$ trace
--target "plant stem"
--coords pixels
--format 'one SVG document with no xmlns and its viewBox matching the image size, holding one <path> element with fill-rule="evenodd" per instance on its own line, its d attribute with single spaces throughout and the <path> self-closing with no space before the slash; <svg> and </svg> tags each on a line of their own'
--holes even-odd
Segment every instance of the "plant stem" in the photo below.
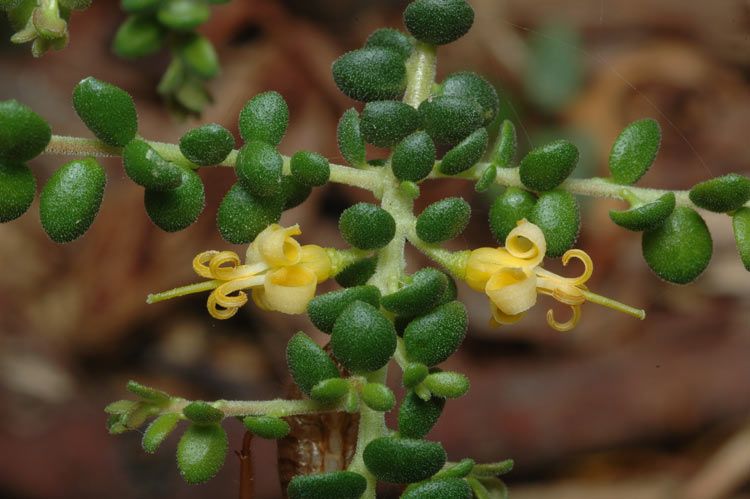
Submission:
<svg viewBox="0 0 750 499">
<path fill-rule="evenodd" d="M 178 297 L 184 296 L 190 294 L 198 293 L 212 290 L 218 287 L 223 282 L 218 280 L 210 280 L 208 281 L 200 282 L 157 293 L 149 294 L 146 299 L 147 304 L 152 304 Z"/>
<path fill-rule="evenodd" d="M 343 410 L 342 404 L 325 404 L 309 399 L 290 400 L 284 399 L 276 399 L 264 401 L 234 401 L 220 400 L 213 403 L 212 405 L 223 412 L 226 417 L 236 416 L 257 415 L 268 415 L 278 417 L 282 417 L 296 415 L 339 411 Z"/>
<path fill-rule="evenodd" d="M 609 298 L 596 294 L 586 290 L 581 290 L 587 301 L 598 304 L 632 316 L 641 320 L 644 320 L 646 316 L 646 312 L 642 309 L 638 309 Z"/>
</svg>

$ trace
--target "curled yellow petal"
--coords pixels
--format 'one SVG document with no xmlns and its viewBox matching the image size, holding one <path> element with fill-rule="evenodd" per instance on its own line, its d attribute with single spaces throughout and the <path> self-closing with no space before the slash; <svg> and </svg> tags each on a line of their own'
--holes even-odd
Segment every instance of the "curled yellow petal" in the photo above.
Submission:
<svg viewBox="0 0 750 499">
<path fill-rule="evenodd" d="M 525 312 L 513 315 L 506 314 L 491 302 L 490 301 L 491 309 L 491 325 L 497 326 L 513 324 L 520 321 L 524 316 Z"/>
<path fill-rule="evenodd" d="M 305 312 L 308 303 L 314 297 L 317 281 L 315 273 L 302 265 L 294 265 L 273 270 L 265 276 L 263 301 L 270 309 L 289 314 L 299 314 Z"/>
<path fill-rule="evenodd" d="M 584 270 L 582 274 L 575 278 L 566 278 L 572 285 L 577 286 L 585 284 L 589 279 L 593 273 L 594 268 L 592 259 L 587 253 L 579 249 L 572 249 L 565 252 L 562 258 L 563 265 L 567 265 L 571 258 L 579 259 L 584 266 Z"/>
<path fill-rule="evenodd" d="M 248 300 L 246 295 L 242 290 L 262 285 L 265 279 L 265 276 L 253 276 L 248 278 L 229 281 L 216 288 L 213 293 L 217 303 L 224 308 L 239 307 L 245 304 Z"/>
<path fill-rule="evenodd" d="M 505 267 L 494 273 L 487 282 L 485 292 L 496 307 L 506 315 L 516 315 L 526 311 L 535 304 L 537 295 L 536 286 L 536 274 L 528 273 L 523 269 Z"/>
<path fill-rule="evenodd" d="M 584 294 L 585 286 L 577 287 L 570 283 L 567 279 L 561 278 L 555 274 L 548 272 L 543 269 L 536 269 L 537 277 L 537 292 L 550 296 L 562 303 L 569 305 L 578 305 L 582 304 L 587 300 Z"/>
<path fill-rule="evenodd" d="M 510 231 L 505 242 L 505 248 L 509 255 L 523 262 L 523 263 L 516 266 L 526 266 L 535 267 L 539 265 L 545 257 L 546 251 L 546 240 L 540 228 L 534 224 L 522 219 L 514 229 Z"/>
<path fill-rule="evenodd" d="M 207 302 L 207 309 L 209 313 L 212 317 L 216 319 L 223 320 L 228 319 L 232 317 L 237 313 L 238 309 L 237 307 L 228 308 L 224 308 L 219 306 L 216 301 L 216 297 L 213 291 L 209 296 Z"/>
<path fill-rule="evenodd" d="M 504 266 L 500 253 L 500 249 L 496 248 L 482 247 L 472 251 L 467 261 L 465 279 L 468 285 L 476 291 L 484 291 L 486 284 L 490 277 Z"/>
<path fill-rule="evenodd" d="M 580 320 L 581 314 L 580 305 L 571 305 L 570 307 L 572 311 L 572 317 L 567 321 L 563 323 L 557 322 L 554 317 L 554 311 L 551 309 L 548 310 L 546 316 L 548 324 L 554 329 L 561 332 L 571 331 L 578 323 Z"/>
<path fill-rule="evenodd" d="M 301 245 L 292 237 L 302 234 L 298 224 L 291 227 L 285 228 L 278 224 L 271 224 L 257 236 L 251 247 L 257 252 L 261 260 L 266 262 L 270 267 L 277 267 L 293 265 L 299 262 L 301 254 Z"/>
<path fill-rule="evenodd" d="M 218 251 L 211 250 L 200 253 L 194 257 L 192 264 L 193 269 L 196 274 L 202 277 L 209 279 L 213 279 L 214 277 L 208 265 L 212 258 L 219 254 Z"/>
<path fill-rule="evenodd" d="M 300 264 L 313 271 L 316 275 L 318 283 L 325 281 L 330 277 L 332 266 L 330 258 L 326 250 L 319 246 L 315 245 L 305 245 L 301 247 Z"/>
</svg>

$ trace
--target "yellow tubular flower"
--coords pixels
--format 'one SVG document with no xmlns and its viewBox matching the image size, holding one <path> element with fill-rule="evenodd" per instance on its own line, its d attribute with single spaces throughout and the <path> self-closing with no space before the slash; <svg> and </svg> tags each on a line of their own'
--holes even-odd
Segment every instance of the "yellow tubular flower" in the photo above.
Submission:
<svg viewBox="0 0 750 499">
<path fill-rule="evenodd" d="M 577 259 L 585 266 L 581 276 L 570 278 L 560 276 L 541 267 L 546 251 L 546 240 L 541 230 L 535 225 L 522 219 L 507 237 L 503 248 L 478 248 L 470 253 L 465 271 L 466 281 L 472 289 L 483 292 L 489 297 L 493 323 L 497 325 L 511 324 L 519 321 L 527 310 L 535 305 L 538 293 L 547 295 L 571 307 L 572 315 L 568 321 L 561 323 L 555 320 L 553 310 L 547 311 L 547 323 L 557 331 L 568 331 L 576 326 L 581 316 L 580 306 L 587 300 L 607 306 L 641 319 L 645 318 L 645 312 L 589 292 L 585 284 L 593 273 L 593 263 L 589 255 L 579 249 L 568 250 L 562 257 L 562 265 L 567 265 L 571 259 Z"/>
<path fill-rule="evenodd" d="M 301 246 L 293 237 L 302 234 L 298 225 L 286 228 L 274 223 L 259 234 L 246 251 L 246 263 L 242 264 L 239 256 L 231 251 L 206 251 L 196 256 L 193 261 L 193 270 L 200 276 L 211 280 L 150 296 L 147 302 L 152 303 L 194 292 L 211 290 L 206 307 L 213 318 L 229 319 L 249 300 L 245 290 L 252 290 L 252 297 L 258 308 L 290 314 L 299 314 L 305 311 L 308 303 L 315 295 L 317 284 L 329 278 L 331 273 L 331 262 L 327 252 L 321 247 L 314 245 Z"/>
</svg>

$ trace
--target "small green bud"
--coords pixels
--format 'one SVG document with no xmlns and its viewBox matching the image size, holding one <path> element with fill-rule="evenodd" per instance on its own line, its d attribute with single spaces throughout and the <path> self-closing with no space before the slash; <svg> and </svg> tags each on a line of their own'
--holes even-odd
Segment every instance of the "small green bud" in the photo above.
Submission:
<svg viewBox="0 0 750 499">
<path fill-rule="evenodd" d="M 391 166 L 394 176 L 400 180 L 417 182 L 427 177 L 432 170 L 436 159 L 436 148 L 430 136 L 425 131 L 418 131 L 405 138 L 394 148 L 391 161 Z"/>
<path fill-rule="evenodd" d="M 353 107 L 344 113 L 340 119 L 337 126 L 337 141 L 338 147 L 342 155 L 351 166 L 361 167 L 366 164 L 366 152 L 365 143 L 360 130 L 360 120 L 358 112 Z"/>
<path fill-rule="evenodd" d="M 302 332 L 298 332 L 289 341 L 286 352 L 287 363 L 293 379 L 303 393 L 309 395 L 315 385 L 324 380 L 331 378 L 339 378 L 340 374 L 337 367 L 327 353 L 308 336 Z"/>
<path fill-rule="evenodd" d="M 188 404 L 183 410 L 183 415 L 193 423 L 203 425 L 213 424 L 221 422 L 224 417 L 223 412 L 204 401 L 195 401 Z"/>
<path fill-rule="evenodd" d="M 139 185 L 151 190 L 170 190 L 179 187 L 182 181 L 182 173 L 183 169 L 175 164 L 163 159 L 148 143 L 140 139 L 134 139 L 124 147 L 122 154 L 124 169 L 129 178 Z"/>
<path fill-rule="evenodd" d="M 750 179 L 740 174 L 733 173 L 696 184 L 689 192 L 690 200 L 698 206 L 711 211 L 722 213 L 736 210 L 742 207 L 750 198 Z"/>
<path fill-rule="evenodd" d="M 291 429 L 289 425 L 284 419 L 270 416 L 246 416 L 243 420 L 244 426 L 255 435 L 267 439 L 272 439 L 277 440 L 285 437 L 290 433 Z"/>
<path fill-rule="evenodd" d="M 467 312 L 463 304 L 458 301 L 453 301 L 440 306 L 428 313 L 411 321 L 405 329 L 403 336 L 408 358 L 412 361 L 420 362 L 428 366 L 433 366 L 444 361 L 455 352 L 463 340 L 468 326 Z"/>
<path fill-rule="evenodd" d="M 126 389 L 137 396 L 143 401 L 158 405 L 164 404 L 170 400 L 170 396 L 166 392 L 147 386 L 141 384 L 133 380 L 129 380 L 126 386 Z"/>
<path fill-rule="evenodd" d="M 52 240 L 59 243 L 69 242 L 75 240 L 86 232 L 93 222 L 100 208 L 106 181 L 106 176 L 103 168 L 92 158 L 85 158 L 69 162 L 56 171 L 48 181 L 41 192 L 39 209 L 42 226 Z"/>
<path fill-rule="evenodd" d="M 362 400 L 368 407 L 376 411 L 383 412 L 388 412 L 395 406 L 395 396 L 391 389 L 385 385 L 380 383 L 366 383 L 362 390 Z"/>
<path fill-rule="evenodd" d="M 147 12 L 155 10 L 161 2 L 161 0 L 121 0 L 120 4 L 123 11 L 130 13 L 136 13 Z"/>
<path fill-rule="evenodd" d="M 217 225 L 222 238 L 226 241 L 233 244 L 247 244 L 254 240 L 260 232 L 272 223 L 278 222 L 281 216 L 283 200 L 279 197 L 275 198 L 259 198 L 246 191 L 238 181 L 227 193 L 220 204 L 217 214 Z"/>
<path fill-rule="evenodd" d="M 165 0 L 162 4 L 157 13 L 157 17 L 160 23 L 174 30 L 183 31 L 191 31 L 207 21 L 211 14 L 209 6 L 204 2 L 189 0 Z"/>
<path fill-rule="evenodd" d="M 377 100 L 396 99 L 402 95 L 406 87 L 406 68 L 401 54 L 397 51 L 381 47 L 368 47 L 349 52 L 341 56 L 333 63 L 332 70 L 334 80 L 339 89 L 346 95 L 355 100 L 368 102 Z"/>
<path fill-rule="evenodd" d="M 129 59 L 135 59 L 147 56 L 156 53 L 163 47 L 166 33 L 165 29 L 154 19 L 148 16 L 130 16 L 121 24 L 116 33 L 112 45 L 112 49 L 116 55 L 122 58 Z"/>
<path fill-rule="evenodd" d="M 206 38 L 197 34 L 193 34 L 180 42 L 177 48 L 177 52 L 182 59 L 186 67 L 196 75 L 203 79 L 210 79 L 218 75 L 220 67 L 218 56 L 211 42 Z"/>
<path fill-rule="evenodd" d="M 426 401 L 421 399 L 415 392 L 409 391 L 401 402 L 398 415 L 398 429 L 400 437 L 413 438 L 424 438 L 432 429 L 439 419 L 443 410 L 445 403 L 445 398 L 433 397 Z"/>
<path fill-rule="evenodd" d="M 436 143 L 451 145 L 457 144 L 481 126 L 483 122 L 482 108 L 475 100 L 450 96 L 435 96 L 431 100 L 422 102 L 419 107 L 419 112 L 422 118 L 423 126 L 425 130 Z"/>
<path fill-rule="evenodd" d="M 410 362 L 404 370 L 402 382 L 405 388 L 413 388 L 424 380 L 429 375 L 429 370 L 426 365 L 416 362 Z"/>
<path fill-rule="evenodd" d="M 274 91 L 269 91 L 257 95 L 247 102 L 240 113 L 239 120 L 239 128 L 242 138 L 246 141 L 262 141 L 274 146 L 280 143 L 287 130 L 289 119 L 289 111 L 287 103 L 279 93 Z"/>
<path fill-rule="evenodd" d="M 750 208 L 745 207 L 738 210 L 732 217 L 733 229 L 737 248 L 742 262 L 745 268 L 750 272 Z"/>
<path fill-rule="evenodd" d="M 376 307 L 380 307 L 380 293 L 377 287 L 369 285 L 362 285 L 334 291 L 314 297 L 309 303 L 307 309 L 311 322 L 319 329 L 324 332 L 330 334 L 333 330 L 336 320 L 345 308 L 356 301 L 362 301 Z"/>
<path fill-rule="evenodd" d="M 411 483 L 426 479 L 433 475 L 443 467 L 447 458 L 445 451 L 440 443 L 408 438 L 380 437 L 371 441 L 364 450 L 363 459 L 368 469 L 378 480 L 393 483 Z"/>
<path fill-rule="evenodd" d="M 441 95 L 469 98 L 473 99 L 483 108 L 483 125 L 489 125 L 495 118 L 499 110 L 500 104 L 498 95 L 496 90 L 484 77 L 472 72 L 465 71 L 451 74 L 443 80 L 442 84 Z"/>
<path fill-rule="evenodd" d="M 283 210 L 291 209 L 303 203 L 308 198 L 312 191 L 312 188 L 299 182 L 292 175 L 283 175 L 280 183 L 281 191 L 281 196 L 284 202 L 283 205 Z"/>
<path fill-rule="evenodd" d="M 434 478 L 465 478 L 471 473 L 476 463 L 472 458 L 465 458 L 457 463 L 445 468 L 436 474 Z"/>
<path fill-rule="evenodd" d="M 417 199 L 420 195 L 421 190 L 418 184 L 414 182 L 410 181 L 402 181 L 399 185 L 399 191 L 405 196 L 410 199 Z"/>
<path fill-rule="evenodd" d="M 547 244 L 547 257 L 560 257 L 576 243 L 580 228 L 580 216 L 577 201 L 568 191 L 554 190 L 541 193 L 534 207 L 529 220 L 540 228 L 544 234 Z"/>
<path fill-rule="evenodd" d="M 142 448 L 148 453 L 152 454 L 156 452 L 162 443 L 176 427 L 181 418 L 177 413 L 170 413 L 161 415 L 152 421 L 144 433 L 142 439 Z"/>
<path fill-rule="evenodd" d="M 352 287 L 366 284 L 369 279 L 371 278 L 375 271 L 377 263 L 377 257 L 373 257 L 369 258 L 364 258 L 351 264 L 346 267 L 335 276 L 336 282 L 343 287 Z"/>
<path fill-rule="evenodd" d="M 360 373 L 376 371 L 388 363 L 396 348 L 396 334 L 393 324 L 381 314 L 379 310 L 368 303 L 356 301 L 346 308 L 336 320 L 331 336 L 331 345 L 334 356 L 349 372 Z"/>
<path fill-rule="evenodd" d="M 578 147 L 566 140 L 558 140 L 532 150 L 522 159 L 519 170 L 521 182 L 528 188 L 537 191 L 549 191 L 561 184 L 572 172 L 576 167 L 579 157 Z"/>
<path fill-rule="evenodd" d="M 448 277 L 442 272 L 433 268 L 426 267 L 413 274 L 411 282 L 397 291 L 383 297 L 381 301 L 383 308 L 398 315 L 418 315 L 427 312 L 433 308 L 444 293 L 448 285 Z"/>
<path fill-rule="evenodd" d="M 137 131 L 137 114 L 132 97 L 126 92 L 120 88 L 92 77 L 88 77 L 77 84 L 73 93 L 73 105 L 76 112 L 87 127 L 103 142 L 112 146 L 123 147 L 133 139 Z"/>
<path fill-rule="evenodd" d="M 312 399 L 322 403 L 330 403 L 338 401 L 348 393 L 350 389 L 350 384 L 346 379 L 340 378 L 331 378 L 318 382 L 312 389 L 310 395 Z"/>
<path fill-rule="evenodd" d="M 356 248 L 365 249 L 378 249 L 388 244 L 395 237 L 396 224 L 390 213 L 372 203 L 358 203 L 344 210 L 340 217 L 338 227 L 345 241 Z"/>
<path fill-rule="evenodd" d="M 469 390 L 470 384 L 468 378 L 464 375 L 459 373 L 458 372 L 436 372 L 431 374 L 424 380 L 424 384 L 432 393 L 438 397 L 449 398 L 458 398 L 462 396 Z"/>
<path fill-rule="evenodd" d="M 36 180 L 33 174 L 27 165 L 23 163 L 0 160 L 0 223 L 8 222 L 17 218 L 24 214 L 28 209 L 33 201 L 36 191 Z"/>
<path fill-rule="evenodd" d="M 515 127 L 512 122 L 505 119 L 501 125 L 497 140 L 493 150 L 492 163 L 499 167 L 508 168 L 513 166 L 513 161 L 515 157 L 517 149 L 517 135 Z"/>
<path fill-rule="evenodd" d="M 692 209 L 684 207 L 677 207 L 669 217 L 659 226 L 643 233 L 642 240 L 642 251 L 645 259 L 650 268 L 661 278 L 669 282 L 677 284 L 686 284 L 696 280 L 709 264 L 712 254 L 712 239 L 704 220 Z"/>
<path fill-rule="evenodd" d="M 352 471 L 334 471 L 332 472 L 294 476 L 289 483 L 287 493 L 289 499 L 359 499 L 367 488 L 367 482 L 364 476 Z"/>
<path fill-rule="evenodd" d="M 424 482 L 406 491 L 402 494 L 401 499 L 472 499 L 474 496 L 471 488 L 466 481 L 458 478 L 439 478 Z"/>
<path fill-rule="evenodd" d="M 223 466 L 228 448 L 228 441 L 226 433 L 220 425 L 191 425 L 181 438 L 177 448 L 177 461 L 180 472 L 185 481 L 191 484 L 203 483 L 214 477 Z"/>
<path fill-rule="evenodd" d="M 412 43 L 408 36 L 398 30 L 389 28 L 381 28 L 369 35 L 364 47 L 379 47 L 389 49 L 395 51 L 405 60 L 410 56 L 414 48 Z"/>
<path fill-rule="evenodd" d="M 451 175 L 455 175 L 464 171 L 470 168 L 480 161 L 486 150 L 488 145 L 488 134 L 486 128 L 479 128 L 445 154 L 440 163 L 439 168 L 442 174 Z"/>
<path fill-rule="evenodd" d="M 15 100 L 0 101 L 0 160 L 23 162 L 30 160 L 42 153 L 51 139 L 51 130 L 49 125 L 46 121 L 27 106 Z"/>
<path fill-rule="evenodd" d="M 493 164 L 489 164 L 482 172 L 480 176 L 475 185 L 475 191 L 480 193 L 488 190 L 491 185 L 495 182 L 497 175 L 497 167 Z"/>
<path fill-rule="evenodd" d="M 261 141 L 250 141 L 241 148 L 237 157 L 235 169 L 240 182 L 249 193 L 259 197 L 269 197 L 278 195 L 281 189 L 281 180 L 283 165 L 283 158 L 272 145 Z"/>
<path fill-rule="evenodd" d="M 489 223 L 491 231 L 494 237 L 499 243 L 504 244 L 505 240 L 510 232 L 517 226 L 518 221 L 525 218 L 530 219 L 532 215 L 536 201 L 534 195 L 527 191 L 519 188 L 511 187 L 507 187 L 504 193 L 495 198 L 489 212 Z"/>
<path fill-rule="evenodd" d="M 621 133 L 615 141 L 612 147 L 609 158 L 609 168 L 615 182 L 622 184 L 632 184 L 639 180 L 648 170 L 653 163 L 660 147 L 661 139 L 661 131 L 659 123 L 652 119 L 642 119 L 629 124 Z"/>
<path fill-rule="evenodd" d="M 199 175 L 193 171 L 183 169 L 181 185 L 175 189 L 165 191 L 145 190 L 144 201 L 147 214 L 154 224 L 166 232 L 175 232 L 185 229 L 197 221 L 205 206 L 205 192 L 203 183 Z"/>
<path fill-rule="evenodd" d="M 179 144 L 181 153 L 190 161 L 201 166 L 217 165 L 224 161 L 235 146 L 235 140 L 231 133 L 224 127 L 215 123 L 210 123 L 191 130 L 184 134 L 181 138 Z"/>
<path fill-rule="evenodd" d="M 404 24 L 412 35 L 419 40 L 434 45 L 441 45 L 450 43 L 460 38 L 468 32 L 474 22 L 474 12 L 471 6 L 464 0 L 415 0 L 408 5 L 404 12 Z"/>
<path fill-rule="evenodd" d="M 360 118 L 360 128 L 362 135 L 366 142 L 379 147 L 392 147 L 419 127 L 420 119 L 418 111 L 411 106 L 400 101 L 384 100 L 368 102 L 365 106 Z"/>
<path fill-rule="evenodd" d="M 292 156 L 290 164 L 291 172 L 295 179 L 302 184 L 311 187 L 321 186 L 326 184 L 330 177 L 330 165 L 327 159 L 318 153 L 305 151 L 299 151 Z"/>
<path fill-rule="evenodd" d="M 676 203 L 676 199 L 673 192 L 668 192 L 657 199 L 656 201 L 636 206 L 628 210 L 622 211 L 610 211 L 609 214 L 613 222 L 626 229 L 633 231 L 643 231 L 660 225 L 674 210 Z"/>
<path fill-rule="evenodd" d="M 113 414 L 108 416 L 106 421 L 105 426 L 107 430 L 110 435 L 116 435 L 121 434 L 129 430 L 125 424 L 124 425 L 123 416 L 119 414 Z"/>
<path fill-rule="evenodd" d="M 469 204 L 461 198 L 454 197 L 444 199 L 431 204 L 421 213 L 417 219 L 416 228 L 417 235 L 424 241 L 430 243 L 437 243 L 452 239 L 461 234 L 468 224 L 471 214 L 471 208 Z"/>
</svg>

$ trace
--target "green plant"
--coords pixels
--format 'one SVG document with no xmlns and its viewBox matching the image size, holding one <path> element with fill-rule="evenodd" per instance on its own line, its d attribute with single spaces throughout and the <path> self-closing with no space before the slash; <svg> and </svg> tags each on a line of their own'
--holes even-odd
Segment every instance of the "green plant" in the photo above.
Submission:
<svg viewBox="0 0 750 499">
<path fill-rule="evenodd" d="M 11 41 L 18 44 L 31 43 L 32 54 L 36 57 L 40 57 L 50 49 L 59 50 L 67 46 L 69 39 L 67 22 L 73 10 L 85 10 L 90 6 L 93 0 L 0 0 L 0 9 L 6 11 L 9 20 L 16 33 L 11 37 Z"/>
<path fill-rule="evenodd" d="M 64 165 L 43 188 L 41 207 L 42 226 L 55 241 L 76 239 L 91 225 L 102 198 L 105 175 L 92 156 L 122 155 L 127 176 L 145 188 L 144 201 L 148 216 L 165 231 L 181 230 L 195 221 L 204 208 L 203 182 L 194 171 L 209 164 L 234 167 L 238 179 L 218 208 L 217 228 L 227 242 L 249 244 L 244 259 L 230 251 L 205 251 L 194 258 L 193 269 L 204 281 L 148 296 L 149 304 L 198 292 L 208 292 L 207 309 L 215 319 L 229 319 L 251 298 L 260 309 L 290 314 L 307 313 L 315 326 L 330 337 L 330 354 L 301 331 L 287 343 L 287 367 L 304 398 L 261 401 L 190 401 L 131 381 L 127 388 L 137 398 L 113 402 L 106 409 L 112 434 L 137 429 L 153 418 L 143 436 L 143 449 L 153 453 L 178 425 L 188 425 L 177 446 L 178 466 L 185 480 L 195 484 L 212 478 L 222 466 L 229 445 L 222 424 L 235 418 L 258 437 L 279 439 L 291 430 L 284 417 L 340 411 L 359 414 L 356 453 L 345 469 L 293 478 L 287 490 L 290 497 L 374 497 L 377 481 L 407 484 L 403 498 L 505 497 L 505 488 L 498 476 L 511 470 L 512 460 L 480 465 L 468 458 L 450 463 L 440 443 L 423 439 L 439 418 L 445 404 L 464 395 L 470 387 L 466 376 L 437 367 L 458 349 L 468 330 L 468 311 L 456 297 L 456 278 L 488 296 L 492 320 L 499 325 L 516 323 L 535 305 L 538 294 L 548 295 L 571 307 L 572 318 L 561 323 L 548 311 L 548 324 L 559 332 L 573 329 L 587 300 L 642 319 L 645 312 L 593 293 L 585 285 L 594 270 L 590 256 L 574 246 L 581 225 L 576 195 L 615 198 L 629 202 L 630 210 L 610 213 L 614 223 L 642 233 L 644 259 L 657 275 L 680 285 L 695 280 L 708 265 L 712 250 L 711 236 L 696 208 L 725 212 L 732 217 L 738 249 L 745 267 L 750 269 L 750 179 L 736 174 L 701 183 L 689 191 L 668 191 L 632 186 L 652 165 L 660 142 L 659 124 L 650 119 L 629 124 L 612 147 L 609 178 L 569 179 L 579 156 L 574 144 L 561 140 L 533 150 L 515 166 L 516 140 L 514 125 L 505 120 L 491 149 L 486 126 L 496 118 L 500 102 L 493 87 L 477 74 L 461 72 L 435 82 L 436 48 L 462 36 L 471 26 L 474 12 L 465 0 L 415 0 L 403 16 L 412 37 L 393 29 L 376 30 L 362 48 L 343 55 L 333 65 L 333 79 L 346 95 L 366 102 L 361 116 L 354 108 L 343 113 L 337 129 L 338 146 L 350 166 L 333 164 L 315 152 L 301 151 L 288 158 L 276 150 L 286 131 L 290 113 L 282 96 L 271 91 L 248 101 L 238 120 L 243 147 L 233 151 L 234 137 L 218 125 L 205 125 L 187 133 L 177 145 L 149 141 L 137 135 L 137 118 L 132 101 L 123 90 L 88 77 L 73 91 L 76 111 L 98 139 L 52 136 L 48 124 L 27 107 L 12 100 L 0 105 L 0 220 L 10 221 L 29 209 L 36 183 L 25 162 L 42 152 L 88 157 Z M 343 211 L 339 223 L 341 235 L 351 247 L 343 249 L 299 244 L 300 226 L 278 226 L 282 211 L 302 203 L 312 189 L 331 181 L 370 191 L 379 203 L 359 203 Z M 489 219 L 490 232 L 503 246 L 451 252 L 438 244 L 462 234 L 472 208 L 461 198 L 442 199 L 415 216 L 412 203 L 426 181 L 447 177 L 474 182 L 480 192 L 495 183 L 507 189 L 493 201 Z M 544 257 L 561 257 L 564 265 L 574 258 L 583 263 L 584 273 L 571 279 L 543 269 Z M 408 241 L 442 268 L 424 268 L 409 276 L 405 271 L 405 246 Z M 385 381 L 392 360 L 401 371 L 406 394 L 399 404 Z M 365 142 L 393 149 L 385 162 L 367 161 Z M 316 296 L 317 284 L 334 277 L 343 289 Z M 384 413 L 398 406 L 398 430 L 386 428 Z M 437 144 L 448 150 L 437 162 Z M 64 202 L 71 210 L 55 209 Z"/>
</svg>

